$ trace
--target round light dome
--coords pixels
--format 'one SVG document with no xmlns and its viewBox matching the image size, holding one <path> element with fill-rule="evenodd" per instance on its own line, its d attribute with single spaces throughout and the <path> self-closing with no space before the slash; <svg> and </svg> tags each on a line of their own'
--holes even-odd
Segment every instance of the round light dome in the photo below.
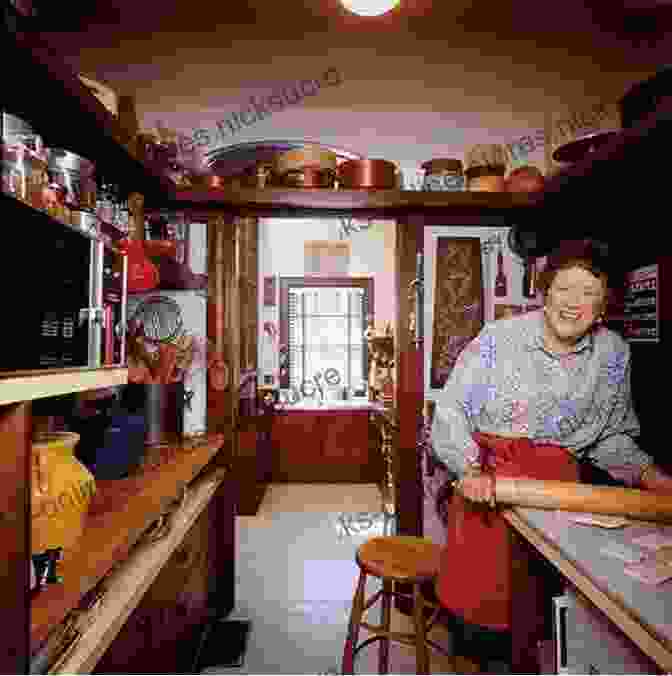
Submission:
<svg viewBox="0 0 672 676">
<path fill-rule="evenodd" d="M 341 0 L 342 5 L 349 11 L 360 16 L 379 16 L 391 10 L 400 4 L 400 0 Z"/>
</svg>

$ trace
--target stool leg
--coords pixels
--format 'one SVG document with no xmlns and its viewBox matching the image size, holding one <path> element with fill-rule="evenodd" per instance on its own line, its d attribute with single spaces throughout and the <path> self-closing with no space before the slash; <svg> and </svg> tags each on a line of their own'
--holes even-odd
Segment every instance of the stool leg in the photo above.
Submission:
<svg viewBox="0 0 672 676">
<path fill-rule="evenodd" d="M 357 645 L 359 634 L 360 624 L 364 611 L 365 598 L 364 597 L 367 574 L 361 569 L 357 585 L 353 600 L 353 604 L 350 616 L 348 632 L 344 648 L 342 667 L 342 674 L 347 675 L 354 675 L 354 651 Z"/>
<path fill-rule="evenodd" d="M 382 631 L 389 633 L 391 626 L 391 603 L 393 587 L 393 582 L 384 578 L 383 585 L 381 620 Z M 379 674 L 388 674 L 389 670 L 389 638 L 382 638 L 380 641 L 379 656 Z"/>
<path fill-rule="evenodd" d="M 426 639 L 424 611 L 424 603 L 420 584 L 413 584 L 413 609 L 415 630 L 416 646 L 416 662 L 417 674 L 430 674 L 429 665 L 429 654 Z"/>
</svg>

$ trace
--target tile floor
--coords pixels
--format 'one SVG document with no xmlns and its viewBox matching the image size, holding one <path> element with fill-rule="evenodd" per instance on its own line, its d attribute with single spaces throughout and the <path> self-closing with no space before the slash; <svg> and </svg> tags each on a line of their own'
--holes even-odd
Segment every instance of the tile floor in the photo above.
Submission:
<svg viewBox="0 0 672 676">
<path fill-rule="evenodd" d="M 252 626 L 243 668 L 212 667 L 203 672 L 215 674 L 340 674 L 342 650 L 358 571 L 354 558 L 357 546 L 373 535 L 384 532 L 382 518 L 377 523 L 378 531 L 343 527 L 342 515 L 380 511 L 380 496 L 376 485 L 352 485 L 295 484 L 291 485 L 272 485 L 256 517 L 237 517 L 237 562 L 236 607 L 230 618 L 249 618 Z M 390 651 L 390 674 L 415 674 L 415 657 L 411 648 L 392 643 Z M 476 673 L 475 667 L 464 660 L 453 661 L 436 653 L 432 653 L 432 674 Z M 377 673 L 377 648 L 375 643 L 358 654 L 356 673 Z M 450 636 L 441 626 L 432 632 L 432 638 L 443 646 L 450 647 Z M 393 628 L 403 631 L 410 630 L 408 618 L 401 614 L 393 612 Z M 370 578 L 372 592 L 376 589 L 376 581 Z"/>
</svg>

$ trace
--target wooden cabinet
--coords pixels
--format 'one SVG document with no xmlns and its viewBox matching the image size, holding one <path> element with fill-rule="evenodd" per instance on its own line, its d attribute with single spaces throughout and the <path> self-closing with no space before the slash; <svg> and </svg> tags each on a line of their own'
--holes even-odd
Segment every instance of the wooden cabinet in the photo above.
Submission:
<svg viewBox="0 0 672 676">
<path fill-rule="evenodd" d="M 202 626 L 209 617 L 224 616 L 234 607 L 234 518 L 235 502 L 232 477 L 221 483 L 215 495 L 184 537 L 116 638 L 98 663 L 95 673 L 190 673 Z"/>
<path fill-rule="evenodd" d="M 376 430 L 370 424 L 368 411 L 326 410 L 321 412 L 295 410 L 277 413 L 273 418 L 271 437 L 272 467 L 272 481 L 285 482 L 329 482 L 380 483 L 382 476 L 382 467 Z"/>
</svg>

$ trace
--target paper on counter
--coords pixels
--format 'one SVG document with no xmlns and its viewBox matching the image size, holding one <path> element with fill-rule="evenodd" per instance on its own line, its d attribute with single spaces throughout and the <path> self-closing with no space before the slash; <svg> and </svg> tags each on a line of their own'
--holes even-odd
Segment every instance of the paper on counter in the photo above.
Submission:
<svg viewBox="0 0 672 676">
<path fill-rule="evenodd" d="M 627 563 L 638 563 L 644 560 L 645 556 L 638 548 L 616 542 L 609 542 L 600 549 L 600 553 L 619 559 Z"/>
<path fill-rule="evenodd" d="M 626 565 L 623 572 L 628 575 L 648 584 L 658 585 L 672 578 L 672 566 L 668 563 L 659 563 L 654 560 L 649 560 L 641 563 Z"/>
<path fill-rule="evenodd" d="M 664 547 L 672 547 L 672 533 L 668 532 L 669 533 L 653 533 L 634 539 L 632 542 L 637 545 L 648 549 L 657 550 Z"/>
<path fill-rule="evenodd" d="M 565 517 L 570 521 L 583 525 L 597 526 L 604 528 L 620 528 L 630 523 L 629 519 L 619 516 L 604 515 L 598 514 L 586 513 L 564 512 Z"/>
</svg>

